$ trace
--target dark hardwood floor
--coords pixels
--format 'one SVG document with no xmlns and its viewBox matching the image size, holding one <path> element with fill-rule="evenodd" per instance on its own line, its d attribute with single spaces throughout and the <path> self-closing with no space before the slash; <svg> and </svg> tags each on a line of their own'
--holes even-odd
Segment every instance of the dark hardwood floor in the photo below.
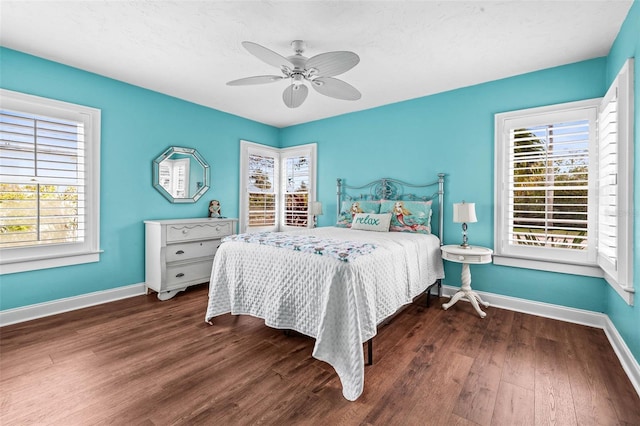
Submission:
<svg viewBox="0 0 640 426">
<path fill-rule="evenodd" d="M 220 316 L 211 327 L 204 322 L 207 299 L 207 286 L 196 286 L 163 303 L 153 295 L 136 297 L 0 329 L 0 425 L 54 424 L 59 425 L 161 425 L 182 424 L 229 425 L 259 424 L 382 425 L 640 425 L 640 401 L 602 330 L 489 307 L 485 319 L 478 318 L 469 303 L 459 303 L 445 312 L 437 301 L 427 310 L 422 297 L 381 328 L 374 342 L 374 365 L 365 367 L 365 391 L 356 402 L 343 399 L 339 380 L 330 366 L 311 357 L 313 340 L 298 334 L 289 335 L 264 326 L 263 321 L 246 316 Z"/>
</svg>

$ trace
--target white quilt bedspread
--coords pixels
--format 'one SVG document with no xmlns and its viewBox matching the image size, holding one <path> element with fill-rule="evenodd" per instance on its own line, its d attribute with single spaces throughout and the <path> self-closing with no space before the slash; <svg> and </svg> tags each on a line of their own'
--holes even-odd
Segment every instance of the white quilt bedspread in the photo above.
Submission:
<svg viewBox="0 0 640 426">
<path fill-rule="evenodd" d="M 394 232 L 372 232 L 333 227 L 325 227 L 295 232 L 313 233 L 319 237 L 368 242 L 377 246 L 373 252 L 349 262 L 344 262 L 332 257 L 257 244 L 229 241 L 221 245 L 215 256 L 210 280 L 209 299 L 205 321 L 210 322 L 215 316 L 227 313 L 246 314 L 264 319 L 267 326 L 295 330 L 316 339 L 313 356 L 330 364 L 336 371 L 342 383 L 344 398 L 353 401 L 362 394 L 364 383 L 364 364 L 363 343 L 375 336 L 377 325 L 444 275 L 438 238 L 432 235 Z"/>
</svg>

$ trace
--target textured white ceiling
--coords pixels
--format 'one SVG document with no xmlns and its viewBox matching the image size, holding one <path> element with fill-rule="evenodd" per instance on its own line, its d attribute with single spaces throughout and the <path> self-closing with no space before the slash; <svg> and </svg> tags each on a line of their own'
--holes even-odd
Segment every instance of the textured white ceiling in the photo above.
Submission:
<svg viewBox="0 0 640 426">
<path fill-rule="evenodd" d="M 0 43 L 4 46 L 278 127 L 282 127 L 365 109 L 537 70 L 607 55 L 633 0 L 475 1 L 294 1 L 18 1 L 0 0 Z M 278 70 L 260 61 L 241 47 L 242 40 L 253 41 L 286 56 L 291 55 L 290 41 L 302 38 L 307 44 L 306 56 L 336 50 L 351 50 L 362 58 L 355 68 L 339 77 L 363 92 L 360 101 L 343 101 L 325 97 L 312 90 L 301 108 L 291 109 L 284 106 L 281 95 L 288 83 L 284 81 L 260 86 L 230 87 L 226 81 L 254 75 L 279 74 Z"/>
</svg>

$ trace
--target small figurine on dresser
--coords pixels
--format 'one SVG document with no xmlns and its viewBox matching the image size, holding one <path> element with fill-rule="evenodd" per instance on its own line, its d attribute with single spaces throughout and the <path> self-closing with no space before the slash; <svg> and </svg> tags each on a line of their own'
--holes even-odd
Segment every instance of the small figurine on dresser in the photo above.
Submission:
<svg viewBox="0 0 640 426">
<path fill-rule="evenodd" d="M 212 218 L 218 218 L 222 217 L 221 214 L 221 209 L 220 202 L 217 200 L 211 200 L 209 206 L 209 217 Z"/>
</svg>

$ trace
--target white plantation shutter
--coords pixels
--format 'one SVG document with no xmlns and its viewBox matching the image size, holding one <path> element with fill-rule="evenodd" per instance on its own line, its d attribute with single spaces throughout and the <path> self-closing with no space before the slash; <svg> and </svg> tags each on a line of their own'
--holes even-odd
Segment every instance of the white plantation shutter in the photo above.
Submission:
<svg viewBox="0 0 640 426">
<path fill-rule="evenodd" d="M 604 271 L 607 282 L 631 305 L 633 300 L 632 250 L 633 212 L 633 191 L 632 187 L 633 165 L 633 60 L 629 59 L 625 64 L 602 100 L 600 107 L 599 120 L 598 149 L 599 172 L 598 181 L 598 264 Z"/>
<path fill-rule="evenodd" d="M 278 160 L 276 155 L 249 153 L 248 185 L 247 190 L 249 199 L 248 204 L 248 227 L 253 229 L 269 227 L 276 227 L 276 197 Z"/>
<path fill-rule="evenodd" d="M 84 124 L 70 121 L 3 110 L 0 113 L 0 195 L 3 201 L 0 206 L 0 248 L 47 244 L 53 244 L 82 241 L 85 229 L 84 210 Z"/>
<path fill-rule="evenodd" d="M 553 123 L 510 130 L 509 201 L 513 207 L 509 212 L 509 223 L 508 238 L 509 244 L 528 244 L 562 249 L 583 250 L 587 248 L 588 232 L 588 199 L 590 134 L 589 119 L 557 123 Z"/>
<path fill-rule="evenodd" d="M 284 192 L 284 212 L 283 225 L 294 227 L 307 227 L 309 223 L 309 205 L 310 161 L 309 155 L 299 155 L 291 157 L 282 158 L 284 183 L 285 187 Z"/>
<path fill-rule="evenodd" d="M 618 225 L 617 221 L 618 183 L 618 160 L 617 127 L 618 123 L 617 114 L 617 87 L 612 87 L 604 98 L 600 108 L 599 121 L 599 141 L 598 148 L 599 170 L 598 189 L 599 187 L 598 214 L 598 261 L 605 271 L 613 276 L 617 276 L 617 263 Z"/>
<path fill-rule="evenodd" d="M 100 111 L 95 109 L 8 91 L 2 90 L 0 114 L 0 243 L 2 272 L 7 273 L 96 261 L 98 250 L 99 131 Z"/>
</svg>

